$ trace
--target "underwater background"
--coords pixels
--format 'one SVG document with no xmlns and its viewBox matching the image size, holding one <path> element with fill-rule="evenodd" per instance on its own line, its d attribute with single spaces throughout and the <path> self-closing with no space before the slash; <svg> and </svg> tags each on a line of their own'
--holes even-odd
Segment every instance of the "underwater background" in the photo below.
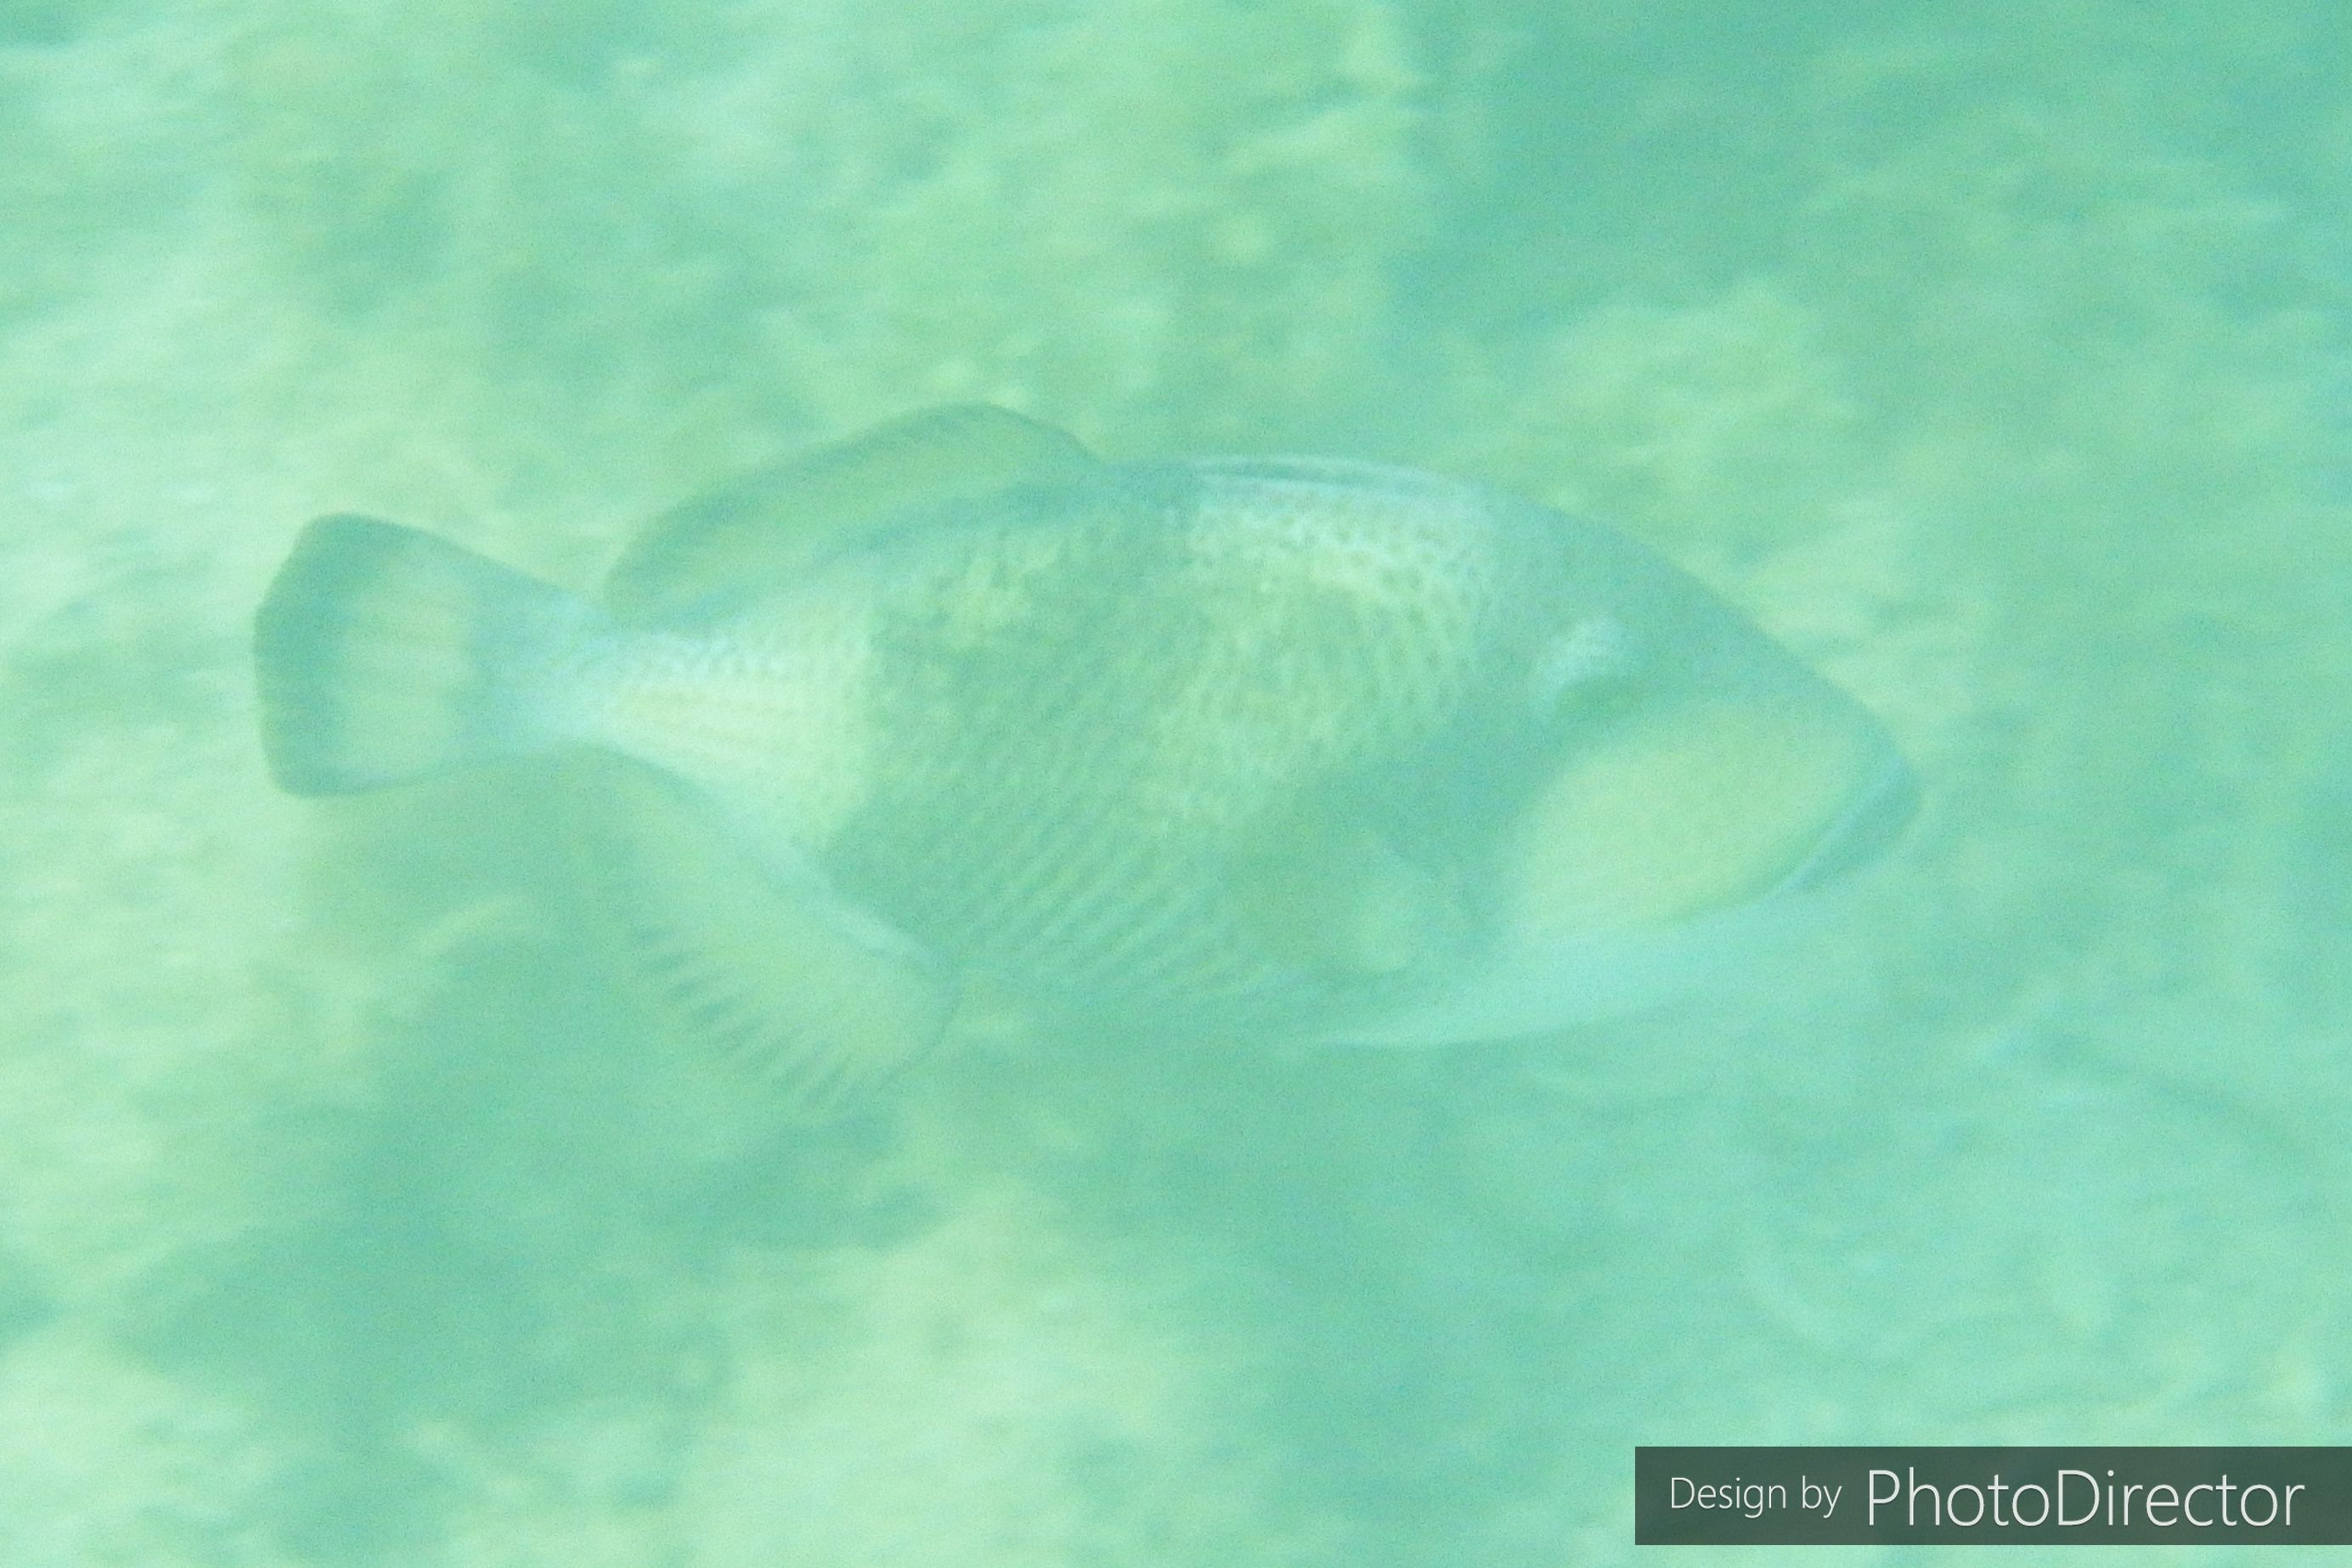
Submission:
<svg viewBox="0 0 2352 1568">
<path fill-rule="evenodd" d="M 1630 1561 L 1635 1443 L 2352 1443 L 2352 16 L 2333 0 L 947 0 L 905 8 L 835 0 L 14 0 L 0 8 L 0 1564 L 1221 1566 L 1504 1568 Z M 396 516 L 566 583 L 586 583 L 643 517 L 749 462 L 941 398 L 988 398 L 1068 426 L 1106 455 L 1309 450 L 1432 466 L 1617 521 L 1694 570 L 1885 718 L 1926 782 L 1927 813 L 1817 960 L 1765 985 L 1534 1043 L 1427 1052 L 984 1053 L 919 1074 L 877 1115 L 781 1137 L 635 1051 L 645 1029 L 595 950 L 529 769 L 321 808 L 278 796 L 263 773 L 247 663 L 251 608 L 301 521 L 330 509 Z"/>
</svg>

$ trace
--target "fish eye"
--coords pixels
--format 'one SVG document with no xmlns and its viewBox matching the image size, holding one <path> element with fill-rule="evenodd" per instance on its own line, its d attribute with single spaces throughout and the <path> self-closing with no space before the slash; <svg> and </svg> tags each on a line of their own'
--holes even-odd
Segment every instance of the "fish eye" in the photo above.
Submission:
<svg viewBox="0 0 2352 1568">
<path fill-rule="evenodd" d="M 1634 676 L 1640 660 L 1633 637 L 1622 621 L 1607 614 L 1582 616 L 1538 648 L 1529 668 L 1528 693 L 1531 705 L 1538 713 L 1552 714 L 1601 692 L 1622 687 Z"/>
</svg>

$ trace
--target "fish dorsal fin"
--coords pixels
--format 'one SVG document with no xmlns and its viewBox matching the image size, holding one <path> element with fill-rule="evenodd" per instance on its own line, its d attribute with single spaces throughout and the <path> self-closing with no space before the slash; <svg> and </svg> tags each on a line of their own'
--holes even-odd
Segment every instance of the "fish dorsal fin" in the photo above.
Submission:
<svg viewBox="0 0 2352 1568">
<path fill-rule="evenodd" d="M 618 942 L 667 1047 L 682 1052 L 723 1092 L 765 1100 L 786 1120 L 821 1120 L 850 1109 L 939 1042 L 954 1006 L 954 991 L 937 964 L 906 938 L 831 898 L 821 888 L 779 875 L 698 800 L 649 772 L 616 763 L 574 791 L 578 854 L 603 920 Z"/>
<path fill-rule="evenodd" d="M 604 581 L 603 597 L 615 616 L 641 623 L 677 616 L 743 591 L 783 583 L 815 557 L 855 542 L 915 508 L 1082 472 L 1097 461 L 1074 437 L 1054 427 L 992 405 L 969 403 L 925 409 L 762 467 L 656 518 L 631 542 Z"/>
</svg>

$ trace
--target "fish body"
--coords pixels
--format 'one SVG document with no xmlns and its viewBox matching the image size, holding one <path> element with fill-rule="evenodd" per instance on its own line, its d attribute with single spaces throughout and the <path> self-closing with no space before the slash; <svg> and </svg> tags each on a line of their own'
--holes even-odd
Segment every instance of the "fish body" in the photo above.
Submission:
<svg viewBox="0 0 2352 1568">
<path fill-rule="evenodd" d="M 1029 1028 L 1168 1036 L 1434 1041 L 1533 1032 L 1592 1010 L 1614 967 L 1868 853 L 1908 815 L 1910 773 L 1871 716 L 1663 558 L 1620 534 L 1483 487 L 1378 465 L 1285 458 L 1103 464 L 1054 431 L 992 409 L 940 409 L 789 464 L 657 521 L 626 553 L 597 601 L 569 595 L 396 525 L 345 517 L 313 523 L 262 606 L 256 642 L 268 748 L 281 784 L 306 795 L 367 788 L 489 756 L 583 745 L 633 758 L 646 778 L 628 816 L 665 822 L 614 859 L 637 862 L 614 889 L 685 990 L 752 1049 L 830 1083 L 858 1080 L 983 1011 Z"/>
</svg>

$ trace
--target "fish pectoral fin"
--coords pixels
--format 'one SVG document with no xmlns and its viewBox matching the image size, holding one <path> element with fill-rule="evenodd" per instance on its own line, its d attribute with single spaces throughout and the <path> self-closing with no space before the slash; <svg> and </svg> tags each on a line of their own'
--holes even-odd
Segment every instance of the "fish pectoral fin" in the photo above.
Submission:
<svg viewBox="0 0 2352 1568">
<path fill-rule="evenodd" d="M 603 598 L 615 616 L 640 622 L 676 617 L 751 587 L 787 582 L 814 557 L 853 542 L 913 509 L 988 493 L 1024 482 L 1068 477 L 1094 466 L 1096 459 L 1066 432 L 989 405 L 950 405 L 917 412 L 764 467 L 656 518 L 630 544 L 604 582 Z"/>
<path fill-rule="evenodd" d="M 581 852 L 603 916 L 620 940 L 644 1002 L 671 1043 L 730 1086 L 772 1097 L 787 1119 L 819 1120 L 844 1113 L 939 1043 L 954 1005 L 954 990 L 919 948 L 880 922 L 780 878 L 700 805 L 650 774 L 619 767 L 582 814 Z"/>
<path fill-rule="evenodd" d="M 1278 961 L 1341 982 L 1386 979 L 1417 970 L 1459 944 L 1465 919 L 1458 898 L 1439 878 L 1404 858 L 1384 837 L 1360 820 L 1327 822 L 1292 817 L 1241 861 L 1236 881 L 1243 909 L 1265 951 Z"/>
</svg>

